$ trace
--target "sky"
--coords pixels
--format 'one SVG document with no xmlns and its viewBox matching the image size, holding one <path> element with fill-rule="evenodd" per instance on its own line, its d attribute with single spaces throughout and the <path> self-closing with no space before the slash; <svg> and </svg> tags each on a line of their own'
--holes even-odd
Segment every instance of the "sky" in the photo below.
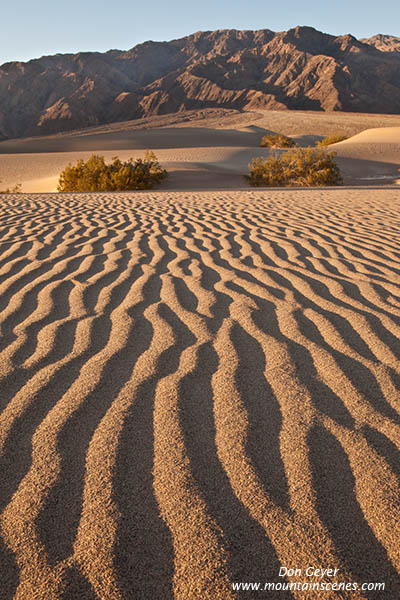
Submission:
<svg viewBox="0 0 400 600">
<path fill-rule="evenodd" d="M 396 0 L 246 0 L 201 0 L 196 2 L 177 0 L 121 0 L 117 2 L 109 0 L 69 0 L 65 3 L 54 0 L 23 0 L 15 1 L 6 0 L 2 5 L 0 16 L 2 23 L 0 42 L 0 64 L 13 60 L 25 61 L 45 55 L 83 51 L 105 51 L 111 49 L 127 50 L 137 44 L 148 40 L 167 41 L 185 36 L 200 30 L 204 31 L 218 29 L 270 29 L 274 31 L 284 31 L 298 25 L 309 25 L 321 31 L 337 35 L 349 33 L 358 38 L 383 33 L 400 36 L 400 2 Z"/>
</svg>

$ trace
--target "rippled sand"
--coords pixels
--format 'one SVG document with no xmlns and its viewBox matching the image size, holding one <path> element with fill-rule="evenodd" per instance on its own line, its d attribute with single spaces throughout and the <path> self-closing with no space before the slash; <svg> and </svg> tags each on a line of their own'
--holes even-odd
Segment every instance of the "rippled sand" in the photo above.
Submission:
<svg viewBox="0 0 400 600">
<path fill-rule="evenodd" d="M 5 599 L 222 600 L 237 598 L 396 598 L 400 596 L 400 460 L 400 190 L 333 190 L 55 195 L 1 196 L 0 293 L 1 354 L 0 457 L 1 479 L 0 597 Z M 386 593 L 330 592 L 315 594 L 233 592 L 231 582 L 279 581 L 279 566 L 339 568 L 338 581 L 386 582 Z"/>
</svg>

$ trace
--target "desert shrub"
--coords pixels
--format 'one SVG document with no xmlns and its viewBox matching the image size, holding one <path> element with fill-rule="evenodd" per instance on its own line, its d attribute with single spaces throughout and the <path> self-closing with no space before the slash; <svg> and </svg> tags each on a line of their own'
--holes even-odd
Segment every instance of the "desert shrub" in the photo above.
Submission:
<svg viewBox="0 0 400 600">
<path fill-rule="evenodd" d="M 273 152 L 268 158 L 256 158 L 249 164 L 250 174 L 245 176 L 251 185 L 256 187 L 281 186 L 299 186 L 303 187 L 318 186 L 340 185 L 342 181 L 339 168 L 334 159 L 336 155 L 334 152 L 327 152 L 323 149 L 307 148 L 300 148 L 287 151 L 281 155 Z"/>
<path fill-rule="evenodd" d="M 117 157 L 113 157 L 111 164 L 106 164 L 103 156 L 94 154 L 85 162 L 81 159 L 74 165 L 69 164 L 61 174 L 57 188 L 58 192 L 83 192 L 139 190 L 152 189 L 154 185 L 161 182 L 167 175 L 166 170 L 162 168 L 153 152 L 147 150 L 144 159 L 136 159 L 133 163 L 133 159 L 123 162 Z"/>
<path fill-rule="evenodd" d="M 12 188 L 8 188 L 4 190 L 0 190 L 0 194 L 20 193 L 22 193 L 22 186 L 19 182 L 19 184 L 15 184 Z"/>
<path fill-rule="evenodd" d="M 339 134 L 332 134 L 325 137 L 321 140 L 316 143 L 316 146 L 326 146 L 340 142 L 345 140 L 348 139 L 348 136 L 341 134 L 337 133 Z"/>
<path fill-rule="evenodd" d="M 263 147 L 289 148 L 297 146 L 293 139 L 282 134 L 268 134 L 262 138 L 260 146 Z"/>
</svg>

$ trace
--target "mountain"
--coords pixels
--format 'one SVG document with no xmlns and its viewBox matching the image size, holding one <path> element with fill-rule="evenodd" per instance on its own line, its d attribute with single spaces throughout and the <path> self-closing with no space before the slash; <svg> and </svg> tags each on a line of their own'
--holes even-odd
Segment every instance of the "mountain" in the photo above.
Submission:
<svg viewBox="0 0 400 600">
<path fill-rule="evenodd" d="M 369 44 L 373 46 L 377 49 L 384 52 L 400 52 L 400 38 L 390 35 L 381 34 L 377 34 L 369 38 L 364 38 L 360 39 L 361 42 Z"/>
<path fill-rule="evenodd" d="M 276 33 L 267 29 L 255 31 L 221 30 L 195 33 L 186 37 L 168 42 L 145 42 L 128 51 L 112 50 L 105 53 L 90 52 L 48 56 L 26 62 L 10 62 L 0 66 L 0 137 L 7 138 L 54 133 L 104 123 L 207 107 L 288 109 L 390 113 L 400 113 L 400 52 L 383 50 L 377 36 L 362 42 L 350 35 L 337 37 L 320 32 L 310 27 L 297 27 L 286 32 Z"/>
</svg>

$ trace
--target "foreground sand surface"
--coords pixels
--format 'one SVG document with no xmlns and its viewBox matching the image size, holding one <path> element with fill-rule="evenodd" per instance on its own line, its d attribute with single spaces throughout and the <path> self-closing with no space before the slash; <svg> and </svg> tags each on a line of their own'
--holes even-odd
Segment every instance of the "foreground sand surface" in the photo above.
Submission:
<svg viewBox="0 0 400 600">
<path fill-rule="evenodd" d="M 388 190 L 279 190 L 275 191 L 2 196 L 1 201 L 0 289 L 1 358 L 0 464 L 1 468 L 0 570 L 2 599 L 223 600 L 237 598 L 398 598 L 400 594 L 400 396 L 400 191 Z M 283 582 L 278 575 L 281 565 L 293 568 L 339 568 L 335 582 L 385 582 L 386 592 L 233 592 L 232 582 Z"/>
</svg>

